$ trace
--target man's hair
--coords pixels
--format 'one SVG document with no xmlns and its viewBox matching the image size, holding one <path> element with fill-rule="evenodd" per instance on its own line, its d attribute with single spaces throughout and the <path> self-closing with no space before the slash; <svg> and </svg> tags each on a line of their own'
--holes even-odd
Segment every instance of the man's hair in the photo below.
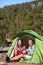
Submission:
<svg viewBox="0 0 43 65">
<path fill-rule="evenodd" d="M 34 45 L 35 41 L 33 38 L 29 38 L 28 41 L 31 40 L 32 40 L 32 41 Z"/>
</svg>

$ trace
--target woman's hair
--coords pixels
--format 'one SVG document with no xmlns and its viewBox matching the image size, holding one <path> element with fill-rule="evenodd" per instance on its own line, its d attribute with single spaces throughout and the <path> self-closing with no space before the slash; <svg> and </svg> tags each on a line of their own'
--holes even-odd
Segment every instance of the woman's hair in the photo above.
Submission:
<svg viewBox="0 0 43 65">
<path fill-rule="evenodd" d="M 24 39 L 21 38 L 17 39 L 17 46 L 19 47 L 18 42 L 20 39 L 22 43 L 21 46 L 23 46 L 23 40 Z"/>
</svg>

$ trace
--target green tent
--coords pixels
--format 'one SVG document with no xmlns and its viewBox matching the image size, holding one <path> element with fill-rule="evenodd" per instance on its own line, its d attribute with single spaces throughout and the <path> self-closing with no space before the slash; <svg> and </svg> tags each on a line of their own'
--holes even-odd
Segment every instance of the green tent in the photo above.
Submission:
<svg viewBox="0 0 43 65">
<path fill-rule="evenodd" d="M 7 56 L 10 57 L 12 53 L 14 47 L 16 43 L 18 38 L 22 36 L 27 34 L 30 35 L 34 36 L 35 40 L 35 48 L 32 58 L 29 60 L 24 61 L 24 62 L 29 63 L 43 63 L 43 36 L 42 36 L 31 30 L 25 30 L 22 32 L 18 33 L 14 40 L 13 41 L 11 46 L 8 51 Z"/>
</svg>

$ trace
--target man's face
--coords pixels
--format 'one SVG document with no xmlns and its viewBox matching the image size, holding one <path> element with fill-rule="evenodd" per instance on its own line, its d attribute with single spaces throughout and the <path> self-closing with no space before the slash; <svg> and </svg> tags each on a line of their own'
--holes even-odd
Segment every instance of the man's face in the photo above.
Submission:
<svg viewBox="0 0 43 65">
<path fill-rule="evenodd" d="M 28 45 L 31 46 L 33 45 L 33 41 L 32 40 L 28 40 Z"/>
</svg>

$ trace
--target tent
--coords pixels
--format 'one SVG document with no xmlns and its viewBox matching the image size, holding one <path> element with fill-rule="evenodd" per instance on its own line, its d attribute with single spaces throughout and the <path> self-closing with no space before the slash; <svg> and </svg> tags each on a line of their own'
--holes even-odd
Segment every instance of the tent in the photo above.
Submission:
<svg viewBox="0 0 43 65">
<path fill-rule="evenodd" d="M 7 56 L 10 57 L 12 53 L 14 47 L 16 43 L 18 38 L 22 36 L 27 34 L 30 35 L 34 36 L 35 40 L 35 48 L 32 58 L 29 60 L 24 61 L 24 62 L 29 63 L 37 63 L 35 64 L 39 63 L 43 63 L 43 36 L 42 36 L 31 30 L 25 30 L 22 32 L 18 33 L 12 43 L 12 44 L 7 53 Z"/>
</svg>

